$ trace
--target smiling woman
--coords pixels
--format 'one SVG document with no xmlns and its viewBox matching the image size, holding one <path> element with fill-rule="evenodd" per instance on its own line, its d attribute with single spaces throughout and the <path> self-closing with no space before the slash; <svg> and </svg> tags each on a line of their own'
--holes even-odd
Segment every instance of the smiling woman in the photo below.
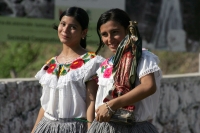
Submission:
<svg viewBox="0 0 200 133">
<path fill-rule="evenodd" d="M 113 21 L 108 21 L 108 22 L 101 26 L 100 28 L 102 40 L 107 45 L 110 50 L 110 51 L 115 53 L 117 49 L 118 45 L 127 33 L 127 31 L 124 27 L 120 25 L 120 23 Z"/>
<path fill-rule="evenodd" d="M 119 9 L 110 9 L 102 14 L 99 19 L 97 23 L 97 32 L 99 36 L 100 42 L 99 48 L 97 49 L 97 53 L 104 44 L 108 47 L 111 52 L 115 55 L 107 59 L 102 63 L 97 71 L 98 77 L 98 85 L 99 85 L 97 93 L 95 107 L 96 117 L 87 133 L 154 133 L 158 133 L 158 132 L 154 125 L 152 125 L 150 121 L 154 118 L 156 110 L 158 107 L 160 84 L 160 82 L 162 75 L 161 71 L 158 65 L 159 61 L 158 57 L 152 53 L 145 49 L 142 49 L 142 42 L 139 31 L 137 27 L 137 23 L 130 20 L 129 16 L 123 10 Z"/>
<path fill-rule="evenodd" d="M 73 45 L 70 47 L 77 47 L 74 44 L 80 45 L 79 44 L 81 40 L 85 40 L 85 37 L 87 33 L 87 29 L 82 29 L 80 24 L 72 17 L 68 16 L 63 16 L 58 27 L 58 35 L 60 39 L 61 42 L 69 46 L 69 45 Z"/>
<path fill-rule="evenodd" d="M 59 55 L 57 55 L 49 59 L 47 62 L 35 76 L 39 81 L 43 88 L 41 99 L 41 108 L 39 112 L 38 117 L 33 128 L 32 133 L 39 133 L 43 132 L 56 133 L 62 132 L 69 133 L 74 132 L 85 133 L 90 125 L 94 118 L 94 111 L 95 99 L 97 88 L 96 77 L 96 71 L 104 59 L 93 52 L 88 52 L 86 49 L 86 37 L 88 29 L 89 18 L 85 10 L 81 8 L 77 7 L 71 7 L 63 12 L 60 17 L 60 23 L 52 28 L 57 30 L 59 39 L 62 44 L 62 50 Z"/>
</svg>

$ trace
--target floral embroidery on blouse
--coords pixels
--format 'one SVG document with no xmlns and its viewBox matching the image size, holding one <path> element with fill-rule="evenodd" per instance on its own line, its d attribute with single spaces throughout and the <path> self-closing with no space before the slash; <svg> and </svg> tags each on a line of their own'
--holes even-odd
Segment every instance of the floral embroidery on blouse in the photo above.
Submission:
<svg viewBox="0 0 200 133">
<path fill-rule="evenodd" d="M 81 59 L 78 59 L 71 63 L 70 68 L 71 69 L 76 69 L 81 67 L 84 63 L 83 59 L 79 58 Z"/>
<path fill-rule="evenodd" d="M 113 66 L 112 61 L 112 57 L 108 59 L 107 59 L 103 62 L 102 62 L 100 66 L 101 72 L 102 73 L 104 78 L 110 78 L 110 77 L 112 74 Z"/>
<path fill-rule="evenodd" d="M 114 58 L 112 57 L 105 60 L 105 61 L 101 63 L 100 67 L 101 73 L 103 76 L 103 78 L 110 78 L 113 73 L 112 74 L 113 66 L 113 60 Z M 115 93 L 118 93 L 116 92 L 117 90 L 113 88 L 109 88 L 111 89 L 109 90 L 107 96 L 103 98 L 103 101 L 104 103 L 110 101 L 110 100 L 115 98 L 119 96 L 112 95 Z M 133 105 L 127 105 L 129 106 L 125 106 L 122 108 L 129 110 L 135 110 L 135 106 Z"/>
<path fill-rule="evenodd" d="M 70 64 L 60 64 L 56 62 L 56 57 L 52 57 L 51 59 L 46 62 L 46 64 L 43 69 L 47 71 L 47 73 L 57 75 L 58 77 L 62 75 L 66 75 L 69 71 L 74 70 L 80 68 L 80 67 L 91 59 L 95 57 L 97 55 L 93 52 L 88 52 L 86 53 L 75 60 Z"/>
<path fill-rule="evenodd" d="M 110 78 L 110 77 L 112 74 L 112 69 L 114 68 L 110 67 L 107 67 L 104 72 L 103 77 L 106 78 Z"/>
<path fill-rule="evenodd" d="M 50 65 L 47 70 L 47 73 L 52 73 L 54 70 L 56 66 L 56 64 L 50 64 Z"/>
</svg>

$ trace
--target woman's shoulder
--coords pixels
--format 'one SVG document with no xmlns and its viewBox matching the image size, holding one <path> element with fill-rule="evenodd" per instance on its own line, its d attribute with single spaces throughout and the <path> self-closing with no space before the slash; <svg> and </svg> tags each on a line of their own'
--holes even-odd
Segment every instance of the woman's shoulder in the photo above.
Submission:
<svg viewBox="0 0 200 133">
<path fill-rule="evenodd" d="M 140 78 L 150 73 L 157 72 L 155 71 L 160 71 L 159 63 L 160 61 L 157 55 L 156 55 L 148 50 L 144 49 L 146 50 L 142 50 L 142 56 L 140 60 L 137 68 L 137 72 L 139 76 L 139 78 Z"/>
<path fill-rule="evenodd" d="M 85 61 L 84 62 L 86 65 L 88 61 L 89 63 L 93 62 L 94 63 L 98 63 L 98 64 L 104 61 L 105 59 L 105 58 L 99 55 L 95 54 L 95 52 L 87 52 L 83 55 L 82 56 L 81 58 Z"/>
<path fill-rule="evenodd" d="M 56 67 L 57 66 L 56 63 L 57 65 L 56 56 L 55 56 L 53 57 L 52 57 L 47 60 L 46 61 L 43 65 L 41 69 L 47 70 L 50 66 L 52 66 Z"/>
<path fill-rule="evenodd" d="M 160 62 L 159 57 L 152 52 L 147 49 L 144 49 L 143 47 L 142 54 L 141 58 L 144 60 L 154 61 L 158 63 Z"/>
<path fill-rule="evenodd" d="M 46 60 L 45 64 L 56 63 L 56 56 L 54 56 Z"/>
<path fill-rule="evenodd" d="M 80 59 L 82 59 L 84 63 L 85 64 L 96 57 L 96 54 L 93 52 L 87 52 L 81 56 L 80 55 Z"/>
<path fill-rule="evenodd" d="M 111 58 L 108 58 L 104 60 L 100 65 L 99 70 L 98 68 L 97 73 L 99 78 L 104 78 L 106 80 L 110 79 L 111 77 L 112 79 L 112 74 L 113 64 L 111 60 Z"/>
<path fill-rule="evenodd" d="M 142 51 L 142 56 L 156 56 L 156 57 L 158 56 L 154 54 L 154 53 L 147 49 L 143 48 Z"/>
</svg>

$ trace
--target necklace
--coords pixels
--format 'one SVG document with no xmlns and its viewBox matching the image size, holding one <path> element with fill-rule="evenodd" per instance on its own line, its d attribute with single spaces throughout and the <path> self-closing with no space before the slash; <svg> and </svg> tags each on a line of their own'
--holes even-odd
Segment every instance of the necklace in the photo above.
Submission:
<svg viewBox="0 0 200 133">
<path fill-rule="evenodd" d="M 79 55 L 78 57 L 73 59 L 67 60 L 66 60 L 64 64 L 68 64 L 71 63 L 81 57 Z"/>
<path fill-rule="evenodd" d="M 78 56 L 77 58 L 68 59 L 67 61 L 64 57 L 62 57 L 64 61 L 63 62 L 65 63 L 60 63 L 58 60 L 58 56 L 56 56 L 56 62 L 59 64 L 67 64 L 71 63 L 81 57 L 82 56 Z"/>
</svg>

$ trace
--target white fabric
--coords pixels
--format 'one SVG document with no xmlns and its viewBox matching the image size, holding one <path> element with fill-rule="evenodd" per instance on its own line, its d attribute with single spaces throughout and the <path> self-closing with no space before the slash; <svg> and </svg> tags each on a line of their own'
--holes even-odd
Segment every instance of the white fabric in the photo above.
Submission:
<svg viewBox="0 0 200 133">
<path fill-rule="evenodd" d="M 95 56 L 95 57 L 91 59 L 85 64 L 79 68 L 78 68 L 74 70 L 70 70 L 67 74 L 62 76 L 62 74 L 58 79 L 56 75 L 50 74 L 46 72 L 43 68 L 37 73 L 35 77 L 38 79 L 43 88 L 42 93 L 42 95 L 40 99 L 42 108 L 45 110 L 45 116 L 49 118 L 50 119 L 55 120 L 59 118 L 79 118 L 86 117 L 86 87 L 85 82 L 89 80 L 90 78 L 96 74 L 96 70 L 100 67 L 99 66 L 104 59 L 103 57 L 99 56 Z"/>
<path fill-rule="evenodd" d="M 158 65 L 159 64 L 159 60 L 157 56 L 150 52 L 146 50 L 143 50 L 142 52 L 142 56 L 139 62 L 137 70 L 137 73 L 139 76 L 136 81 L 136 85 L 138 85 L 140 84 L 139 79 L 140 78 L 150 73 L 154 73 L 157 88 L 156 92 L 152 95 L 134 104 L 135 106 L 135 114 L 136 120 L 137 122 L 142 121 L 149 120 L 153 118 L 154 117 L 159 104 L 160 83 L 161 77 L 162 79 L 162 74 L 160 69 Z M 100 69 L 98 69 L 97 72 L 99 79 L 99 83 L 98 81 L 99 86 L 96 99 L 95 107 L 96 109 L 101 105 L 103 104 L 103 100 L 107 95 L 114 82 L 112 75 L 109 79 L 107 78 L 103 78 L 103 74 L 102 74 Z"/>
</svg>

